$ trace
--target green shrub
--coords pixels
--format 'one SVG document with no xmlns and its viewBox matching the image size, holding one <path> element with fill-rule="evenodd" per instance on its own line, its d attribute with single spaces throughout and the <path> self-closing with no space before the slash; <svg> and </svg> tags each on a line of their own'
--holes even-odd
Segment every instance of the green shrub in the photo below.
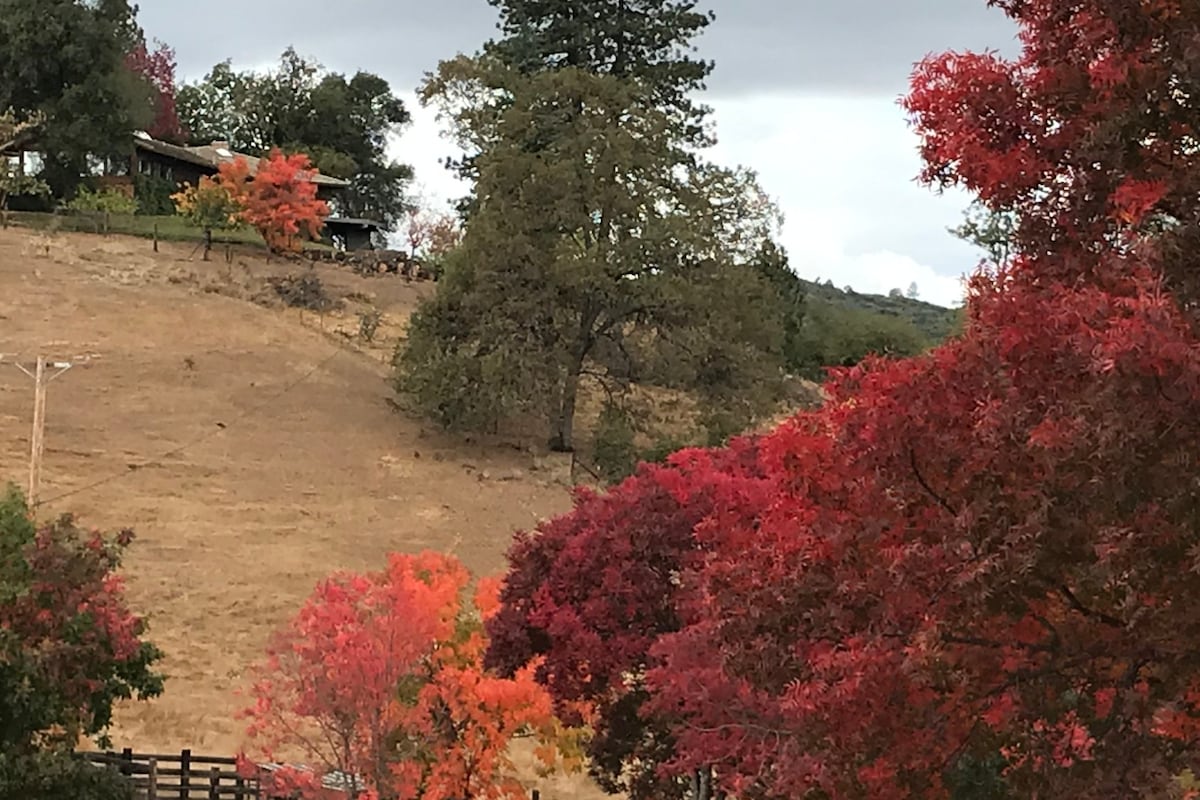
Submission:
<svg viewBox="0 0 1200 800">
<path fill-rule="evenodd" d="M 0 754 L 0 797 L 27 800 L 134 800 L 134 789 L 130 781 L 113 770 L 98 767 L 66 751 L 47 751 L 30 755 Z"/>
<path fill-rule="evenodd" d="M 613 404 L 606 404 L 599 418 L 593 440 L 593 462 L 605 480 L 615 483 L 632 474 L 635 470 L 639 461 L 635 438 L 636 433 L 626 411 Z"/>
<path fill-rule="evenodd" d="M 85 187 L 80 187 L 75 198 L 65 205 L 69 210 L 84 212 L 100 212 L 124 215 L 134 215 L 138 210 L 138 202 L 132 197 L 118 190 L 108 189 L 97 192 Z"/>
<path fill-rule="evenodd" d="M 134 180 L 135 197 L 137 204 L 137 214 L 150 216 L 171 215 L 176 214 L 176 207 L 172 196 L 176 191 L 176 186 L 174 182 L 161 176 L 145 175 L 137 175 Z"/>
</svg>

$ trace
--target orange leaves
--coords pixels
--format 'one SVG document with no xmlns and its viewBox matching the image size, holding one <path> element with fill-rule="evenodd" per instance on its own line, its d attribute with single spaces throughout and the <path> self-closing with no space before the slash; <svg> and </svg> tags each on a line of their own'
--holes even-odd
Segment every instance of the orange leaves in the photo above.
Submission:
<svg viewBox="0 0 1200 800">
<path fill-rule="evenodd" d="M 198 227 L 205 229 L 233 228 L 241 224 L 241 215 L 243 210 L 226 185 L 207 176 L 202 176 L 197 186 L 185 184 L 181 191 L 171 196 L 177 208 L 177 212 Z"/>
<path fill-rule="evenodd" d="M 218 181 L 225 187 L 241 209 L 240 218 L 257 229 L 272 250 L 278 252 L 300 250 L 300 235 L 317 238 L 329 213 L 329 206 L 317 197 L 317 186 L 313 180 L 315 172 L 305 154 L 284 155 L 280 150 L 273 150 L 267 158 L 260 160 L 252 177 L 249 163 L 241 156 L 221 165 Z"/>
<path fill-rule="evenodd" d="M 1162 180 L 1141 180 L 1128 177 L 1113 193 L 1111 201 L 1115 217 L 1123 223 L 1132 226 L 1138 225 L 1149 215 L 1168 193 L 1169 186 Z"/>
<path fill-rule="evenodd" d="M 431 552 L 414 556 L 393 554 L 382 572 L 370 574 L 337 574 L 322 582 L 292 622 L 277 634 L 252 692 L 254 702 L 243 714 L 249 721 L 247 733 L 258 761 L 279 758 L 316 764 L 317 772 L 305 776 L 286 771 L 272 776 L 274 782 L 307 798 L 322 797 L 317 778 L 334 771 L 359 777 L 361 789 L 383 796 L 446 800 L 463 797 L 524 798 L 523 788 L 511 780 L 507 748 L 514 735 L 528 730 L 542 738 L 551 757 L 556 736 L 550 699 L 534 680 L 532 667 L 506 679 L 487 674 L 479 663 L 486 642 L 463 598 L 470 576 L 456 559 Z M 477 595 L 486 598 L 495 581 L 486 582 Z"/>
</svg>

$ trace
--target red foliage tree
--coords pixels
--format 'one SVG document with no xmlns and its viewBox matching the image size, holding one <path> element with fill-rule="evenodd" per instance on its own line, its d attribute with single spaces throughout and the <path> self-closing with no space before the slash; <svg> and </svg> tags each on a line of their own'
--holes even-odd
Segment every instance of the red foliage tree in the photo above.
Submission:
<svg viewBox="0 0 1200 800">
<path fill-rule="evenodd" d="M 1197 121 L 1196 97 L 1200 95 L 1200 5 L 1179 0 L 989 0 L 1019 23 L 1023 54 L 1012 62 L 993 54 L 950 53 L 929 57 L 918 65 L 906 104 L 921 137 L 927 182 L 967 188 L 993 208 L 1017 210 L 1021 219 L 1019 243 L 1025 254 L 1055 258 L 1039 260 L 1039 271 L 1064 278 L 1113 271 L 1112 259 L 1095 257 L 1102 252 L 1127 253 L 1129 243 L 1154 232 L 1153 249 L 1173 290 L 1196 298 L 1200 281 L 1190 259 L 1200 241 L 1200 150 L 1195 145 Z"/>
<path fill-rule="evenodd" d="M 103 744 L 114 704 L 121 699 L 154 697 L 162 691 L 162 678 L 151 670 L 162 654 L 144 639 L 144 622 L 128 608 L 118 570 L 121 554 L 133 539 L 129 530 L 112 537 L 80 529 L 69 515 L 41 527 L 32 524 L 22 498 L 12 493 L 0 499 L 0 754 L 19 758 L 46 747 L 74 748 L 80 736 L 95 736 Z"/>
<path fill-rule="evenodd" d="M 177 109 L 176 60 L 174 50 L 164 43 L 155 41 L 155 47 L 152 51 L 145 42 L 140 42 L 126 55 L 126 65 L 136 75 L 146 82 L 152 91 L 155 117 L 147 133 L 157 139 L 178 143 L 182 143 L 186 136 L 180 121 Z"/>
<path fill-rule="evenodd" d="M 500 595 L 502 608 L 488 625 L 490 641 L 488 664 L 509 675 L 534 659 L 541 659 L 537 674 L 552 694 L 563 717 L 575 723 L 580 706 L 593 712 L 587 717 L 594 731 L 588 750 L 594 775 L 611 790 L 623 789 L 634 797 L 665 797 L 682 795 L 687 783 L 659 776 L 655 768 L 673 755 L 671 733 L 653 719 L 638 715 L 646 694 L 642 678 L 652 662 L 648 653 L 664 634 L 678 630 L 683 600 L 678 578 L 684 570 L 696 566 L 705 555 L 693 535 L 693 527 L 718 506 L 735 502 L 731 492 L 759 491 L 755 440 L 738 438 L 725 449 L 680 451 L 665 465 L 643 465 L 637 474 L 605 493 L 577 489 L 573 512 L 541 525 L 534 533 L 519 533 L 509 554 L 510 568 Z"/>
<path fill-rule="evenodd" d="M 1006 780 L 1019 796 L 1158 796 L 1198 754 L 1188 746 L 1200 663 L 1192 648 L 1200 583 L 1185 576 L 1200 545 L 1190 451 L 1200 409 L 1200 350 L 1173 302 L 1146 272 L 1132 276 L 1120 294 L 1096 288 L 1068 290 L 1028 269 L 975 284 L 968 335 L 924 358 L 865 366 L 839 375 L 827 408 L 797 418 L 763 441 L 766 468 L 778 476 L 776 501 L 701 526 L 715 557 L 687 578 L 707 598 L 693 624 L 661 646 L 662 666 L 650 675 L 654 713 L 678 713 L 680 770 L 713 763 L 732 789 L 793 798 L 816 786 L 835 798 L 944 797 L 943 772 L 965 754 L 982 760 L 999 751 L 1006 757 Z"/>
<path fill-rule="evenodd" d="M 534 664 L 505 679 L 486 674 L 480 665 L 485 644 L 480 625 L 463 605 L 463 593 L 470 576 L 450 557 L 427 553 L 417 556 L 392 555 L 387 570 L 377 574 L 339 574 L 321 583 L 295 619 L 275 637 L 253 693 L 256 702 L 245 712 L 254 759 L 244 754 L 243 767 L 287 755 L 314 765 L 314 770 L 283 769 L 268 776 L 274 790 L 314 798 L 339 795 L 322 790 L 322 778 L 335 773 L 351 777 L 352 798 L 444 800 L 465 797 L 522 799 L 526 793 L 512 778 L 506 750 L 513 737 L 527 730 L 552 742 L 560 732 L 554 724 L 549 696 L 532 680 Z M 498 605 L 482 582 L 476 615 Z M 556 756 L 552 750 L 542 753 L 548 761 Z"/>
<path fill-rule="evenodd" d="M 1200 434 L 1200 342 L 1194 329 L 1200 213 L 1194 100 L 1200 87 L 1200 9 L 1174 0 L 996 0 L 1021 26 L 1024 52 L 1014 63 L 990 55 L 952 54 L 923 61 L 907 103 L 923 138 L 927 180 L 970 188 L 992 207 L 1018 212 L 1020 256 L 1004 269 L 973 279 L 965 335 L 918 359 L 870 362 L 835 375 L 826 406 L 794 418 L 760 443 L 762 481 L 737 481 L 694 527 L 695 547 L 705 555 L 684 562 L 672 604 L 680 624 L 650 647 L 643 717 L 667 725 L 676 742 L 667 775 L 712 768 L 719 786 L 742 797 L 938 798 L 954 793 L 954 767 L 997 760 L 1009 794 L 1021 797 L 1161 797 L 1186 793 L 1175 776 L 1200 767 L 1199 579 L 1200 511 L 1194 444 Z M 554 589 L 541 584 L 523 594 L 540 598 Z"/>
<path fill-rule="evenodd" d="M 436 260 L 444 256 L 461 242 L 463 232 L 455 216 L 447 212 L 440 212 L 427 208 L 415 208 L 407 214 L 404 229 L 405 235 L 410 251 L 414 256 Z"/>
<path fill-rule="evenodd" d="M 313 239 L 318 238 L 329 211 L 328 204 L 317 198 L 317 186 L 313 179 L 315 172 L 307 156 L 301 153 L 287 155 L 275 148 L 268 157 L 260 160 L 253 176 L 247 159 L 239 157 L 221 165 L 218 180 L 229 192 L 241 210 L 241 219 L 258 230 L 273 252 L 298 251 L 301 247 L 301 234 Z"/>
</svg>

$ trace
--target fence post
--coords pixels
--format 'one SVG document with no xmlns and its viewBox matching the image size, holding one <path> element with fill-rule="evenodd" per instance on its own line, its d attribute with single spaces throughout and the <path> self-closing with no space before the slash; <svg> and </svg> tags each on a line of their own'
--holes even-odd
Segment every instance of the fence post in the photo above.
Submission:
<svg viewBox="0 0 1200 800">
<path fill-rule="evenodd" d="M 109 235 L 110 231 L 110 212 L 106 211 L 105 210 L 103 218 L 104 234 L 105 236 Z"/>
<path fill-rule="evenodd" d="M 133 758 L 133 750 L 127 747 L 122 750 L 121 758 L 123 763 L 120 769 L 122 775 L 128 776 L 133 774 L 132 766 Z"/>
<path fill-rule="evenodd" d="M 220 768 L 217 766 L 213 766 L 210 771 L 209 790 L 209 800 L 220 800 Z"/>
<path fill-rule="evenodd" d="M 535 789 L 531 793 L 531 800 L 540 800 L 540 794 L 539 790 Z"/>
<path fill-rule="evenodd" d="M 189 796 L 190 780 L 191 754 L 190 749 L 184 749 L 181 753 L 181 769 L 180 782 L 181 786 L 179 796 L 181 800 L 188 800 Z"/>
<path fill-rule="evenodd" d="M 151 757 L 148 762 L 147 800 L 157 800 L 157 793 L 158 771 L 157 760 Z"/>
<path fill-rule="evenodd" d="M 153 250 L 155 253 L 159 252 L 159 226 L 156 221 L 153 228 Z"/>
</svg>

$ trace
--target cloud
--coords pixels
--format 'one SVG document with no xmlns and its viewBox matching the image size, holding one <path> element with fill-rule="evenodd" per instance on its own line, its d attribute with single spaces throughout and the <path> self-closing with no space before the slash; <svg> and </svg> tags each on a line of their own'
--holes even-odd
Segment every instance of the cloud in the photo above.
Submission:
<svg viewBox="0 0 1200 800">
<path fill-rule="evenodd" d="M 839 288 L 849 285 L 859 292 L 881 293 L 916 281 L 926 300 L 946 305 L 961 303 L 960 278 L 978 264 L 979 254 L 946 230 L 958 224 L 969 199 L 957 191 L 939 195 L 914 181 L 920 167 L 915 138 L 897 105 L 888 99 L 768 95 L 713 102 L 720 140 L 712 156 L 724 164 L 741 164 L 756 170 L 766 191 L 777 200 L 786 217 L 782 237 L 795 271 L 807 278 L 831 279 Z"/>
<path fill-rule="evenodd" d="M 701 0 L 700 7 L 713 10 L 718 18 L 696 43 L 702 57 L 715 60 L 717 68 L 709 83 L 713 96 L 728 97 L 760 91 L 894 94 L 903 91 L 913 63 L 932 50 L 957 49 L 1013 48 L 1014 26 L 982 0 L 842 0 L 821 3 L 810 0 Z M 141 0 L 140 18 L 148 33 L 175 46 L 183 75 L 199 78 L 215 63 L 230 57 L 240 64 L 273 61 L 289 43 L 337 71 L 364 69 L 378 72 L 402 92 L 416 86 L 422 74 L 458 52 L 473 52 L 496 33 L 497 11 L 485 0 L 356 0 L 352 3 L 330 3 L 323 0 L 210 0 L 199 4 L 168 0 Z"/>
</svg>

